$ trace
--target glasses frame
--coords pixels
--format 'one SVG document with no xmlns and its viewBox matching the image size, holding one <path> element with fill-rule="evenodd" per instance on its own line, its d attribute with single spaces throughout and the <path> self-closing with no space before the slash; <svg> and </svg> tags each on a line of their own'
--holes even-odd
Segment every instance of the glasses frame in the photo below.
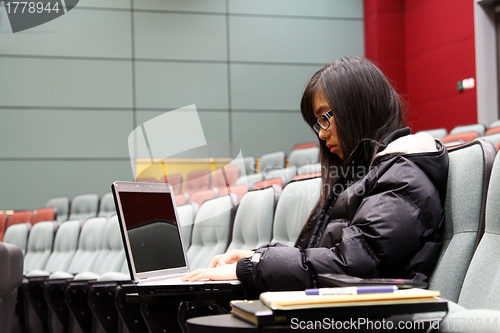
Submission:
<svg viewBox="0 0 500 333">
<path fill-rule="evenodd" d="M 326 129 L 328 129 L 330 125 L 330 121 L 329 119 L 333 117 L 333 113 L 332 110 L 330 110 L 323 114 L 316 119 L 316 124 L 313 125 L 313 130 L 318 134 L 320 133 L 320 129 L 328 130 Z M 324 119 L 328 125 L 329 126 L 326 126 L 322 123 L 321 122 L 322 119 Z"/>
</svg>

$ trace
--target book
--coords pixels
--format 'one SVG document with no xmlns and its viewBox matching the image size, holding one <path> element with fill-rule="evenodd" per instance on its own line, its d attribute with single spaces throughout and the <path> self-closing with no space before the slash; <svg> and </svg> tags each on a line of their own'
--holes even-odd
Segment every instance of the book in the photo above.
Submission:
<svg viewBox="0 0 500 333">
<path fill-rule="evenodd" d="M 379 303 L 371 302 L 360 302 L 346 306 L 338 305 L 319 308 L 315 307 L 287 310 L 273 310 L 258 300 L 231 301 L 231 313 L 237 317 L 258 327 L 282 325 L 290 325 L 302 321 L 307 321 L 344 320 L 355 318 L 371 319 L 375 320 L 396 315 L 432 312 L 447 312 L 448 308 L 447 301 L 438 299 L 431 302 L 423 302 L 419 300 L 406 300 L 394 303 L 384 302 Z"/>
<path fill-rule="evenodd" d="M 358 305 L 362 302 L 366 305 L 379 304 L 384 303 L 395 304 L 404 303 L 409 301 L 428 302 L 434 302 L 439 301 L 440 292 L 417 288 L 412 288 L 386 293 L 353 294 L 347 295 L 307 295 L 305 291 L 266 292 L 260 295 L 260 299 L 263 304 L 274 310 L 290 310 L 297 309 L 341 306 L 344 307 Z"/>
</svg>

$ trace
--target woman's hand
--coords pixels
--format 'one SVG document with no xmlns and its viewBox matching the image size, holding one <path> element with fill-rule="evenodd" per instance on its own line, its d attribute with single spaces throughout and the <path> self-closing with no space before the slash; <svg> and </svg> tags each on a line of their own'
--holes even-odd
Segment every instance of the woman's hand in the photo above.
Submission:
<svg viewBox="0 0 500 333">
<path fill-rule="evenodd" d="M 253 256 L 254 252 L 254 251 L 239 250 L 235 249 L 227 252 L 223 254 L 214 256 L 210 262 L 208 266 L 208 268 L 212 268 L 226 265 L 236 263 L 239 259 L 248 257 Z"/>
<path fill-rule="evenodd" d="M 198 269 L 191 272 L 181 277 L 181 281 L 190 281 L 190 282 L 202 280 L 237 280 L 236 271 L 236 263 L 231 264 L 221 265 L 214 268 L 208 268 Z"/>
</svg>

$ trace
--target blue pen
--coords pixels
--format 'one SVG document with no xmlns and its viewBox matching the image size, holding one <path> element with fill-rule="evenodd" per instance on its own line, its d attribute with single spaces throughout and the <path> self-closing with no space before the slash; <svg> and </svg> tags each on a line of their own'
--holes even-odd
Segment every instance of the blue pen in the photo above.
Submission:
<svg viewBox="0 0 500 333">
<path fill-rule="evenodd" d="M 386 285 L 382 286 L 370 286 L 348 287 L 330 288 L 308 289 L 305 290 L 306 295 L 349 295 L 360 294 L 383 293 L 389 293 L 397 291 L 398 287 L 394 285 Z"/>
</svg>

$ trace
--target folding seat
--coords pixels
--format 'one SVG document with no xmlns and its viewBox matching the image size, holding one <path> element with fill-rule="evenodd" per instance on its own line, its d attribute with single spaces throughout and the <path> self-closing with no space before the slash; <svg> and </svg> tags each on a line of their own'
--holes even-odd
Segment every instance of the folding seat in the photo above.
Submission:
<svg viewBox="0 0 500 333">
<path fill-rule="evenodd" d="M 83 224 L 78 242 L 78 246 L 74 255 L 67 269 L 52 272 L 47 280 L 45 280 L 44 292 L 44 296 L 49 308 L 48 314 L 49 326 L 52 331 L 62 331 L 69 326 L 69 313 L 63 296 L 67 286 L 67 280 L 73 279 L 76 274 L 86 271 L 90 271 L 97 262 L 99 253 L 100 253 L 103 245 L 103 239 L 107 218 L 103 217 L 94 217 L 86 220 Z"/>
<path fill-rule="evenodd" d="M 500 126 L 498 126 L 496 127 L 490 128 L 486 130 L 484 135 L 487 136 L 493 134 L 495 134 L 500 133 Z"/>
<path fill-rule="evenodd" d="M 238 198 L 238 203 L 239 201 L 240 203 L 244 196 L 248 191 L 249 190 L 248 185 L 244 184 L 242 185 L 231 185 L 229 189 L 225 188 L 220 190 L 218 196 L 222 196 L 231 193 L 235 194 Z"/>
<path fill-rule="evenodd" d="M 471 132 L 467 132 L 452 134 L 450 134 L 446 136 L 441 139 L 441 142 L 445 144 L 459 141 L 466 143 L 472 141 L 480 135 L 478 133 L 474 131 L 469 131 Z"/>
<path fill-rule="evenodd" d="M 67 270 L 76 252 L 81 228 L 82 222 L 78 220 L 70 220 L 62 222 L 56 232 L 53 249 L 43 270 L 35 269 L 25 272 L 28 282 L 21 284 L 24 300 L 23 300 L 25 315 L 25 326 L 32 332 L 48 332 L 48 323 L 47 304 L 43 296 L 44 282 L 52 272 L 59 270 Z"/>
<path fill-rule="evenodd" d="M 56 232 L 58 228 L 57 222 L 53 221 L 42 221 L 32 226 L 28 237 L 26 253 L 24 259 L 24 272 L 26 273 L 37 270 L 42 270 L 44 269 L 51 254 L 54 244 Z M 19 224 L 18 226 L 23 226 L 23 224 Z"/>
<path fill-rule="evenodd" d="M 98 213 L 99 205 L 99 195 L 95 194 L 81 194 L 74 197 L 71 202 L 71 207 L 70 214 L 68 219 L 73 220 L 79 219 L 83 221 L 91 217 L 96 217 Z"/>
<path fill-rule="evenodd" d="M 282 188 L 284 187 L 284 182 L 282 178 L 271 178 L 273 179 L 265 180 L 264 180 L 255 184 L 252 189 L 256 189 L 268 187 L 274 185 L 276 185 Z"/>
<path fill-rule="evenodd" d="M 500 142 L 500 132 L 498 133 L 488 134 L 484 136 L 476 138 L 475 140 L 485 140 L 489 141 L 496 147 Z M 500 127 L 499 128 L 500 130 Z M 498 152 L 498 149 L 497 150 Z"/>
<path fill-rule="evenodd" d="M 242 200 L 239 205 L 235 217 L 232 236 L 232 240 L 227 251 L 234 249 L 251 250 L 266 244 L 270 242 L 272 237 L 274 214 L 277 202 L 282 190 L 279 186 L 271 186 L 266 188 L 249 191 Z"/>
<path fill-rule="evenodd" d="M 241 157 L 240 159 L 239 155 L 237 158 L 233 159 L 230 163 L 230 165 L 234 165 L 238 167 L 240 171 L 240 176 L 254 174 L 256 169 L 256 161 L 255 157 L 248 156 L 246 157 Z"/>
<path fill-rule="evenodd" d="M 165 176 L 159 179 L 158 182 L 163 183 L 169 183 L 173 188 L 174 194 L 180 194 L 182 189 L 182 174 L 173 174 Z"/>
<path fill-rule="evenodd" d="M 238 204 L 236 195 L 231 194 L 205 201 L 197 213 L 193 227 L 191 239 L 191 244 L 187 252 L 188 263 L 191 270 L 207 266 L 213 256 L 224 253 L 231 241 L 232 229 L 236 208 Z"/>
<path fill-rule="evenodd" d="M 211 174 L 211 188 L 217 188 L 219 192 L 225 189 L 229 186 L 234 185 L 238 179 L 240 174 L 239 167 L 235 166 L 228 165 L 217 170 Z"/>
<path fill-rule="evenodd" d="M 15 245 L 6 243 L 0 243 L 0 324 L 0 328 L 2 332 L 11 332 L 13 325 L 16 302 L 17 298 L 18 288 L 23 279 L 23 255 L 21 250 Z"/>
<path fill-rule="evenodd" d="M 277 242 L 289 246 L 293 246 L 308 217 L 319 198 L 321 186 L 321 178 L 312 178 L 293 181 L 288 184 L 284 189 L 278 201 L 274 221 L 272 243 Z"/>
<path fill-rule="evenodd" d="M 207 200 L 212 199 L 218 196 L 218 192 L 217 189 L 205 189 L 207 190 L 202 190 L 194 192 L 193 191 L 189 198 L 189 203 L 195 203 L 199 206 L 200 206 Z"/>
<path fill-rule="evenodd" d="M 281 168 L 281 169 L 285 167 L 285 160 L 286 156 L 284 152 L 282 151 L 278 151 L 276 152 L 270 153 L 262 155 L 260 159 L 259 166 L 259 172 L 264 174 L 274 169 Z"/>
<path fill-rule="evenodd" d="M 101 248 L 98 252 L 97 256 L 89 270 L 81 272 L 75 275 L 73 280 L 67 282 L 67 286 L 64 295 L 64 300 L 68 306 L 71 317 L 70 323 L 71 331 L 79 330 L 86 331 L 90 331 L 92 324 L 92 313 L 88 302 L 89 282 L 99 280 L 103 274 L 107 274 L 108 278 L 114 273 L 119 273 L 125 263 L 125 252 L 123 246 L 118 219 L 116 214 L 106 222 L 104 228 Z M 46 288 L 49 288 L 50 284 L 46 284 Z M 112 276 L 116 279 L 116 274 Z M 58 299 L 55 303 L 60 302 Z"/>
<path fill-rule="evenodd" d="M 485 201 L 493 162 L 496 152 L 492 144 L 486 141 L 474 141 L 474 142 L 449 150 L 449 167 L 445 203 L 445 220 L 443 240 L 443 244 L 438 262 L 429 280 L 429 288 L 440 291 L 443 297 L 456 303 L 459 298 L 460 290 L 467 270 L 478 241 L 484 229 L 485 213 Z"/>
<path fill-rule="evenodd" d="M 448 314 L 440 325 L 440 332 L 458 331 L 461 326 L 463 332 L 468 328 L 462 325 L 469 323 L 475 325 L 467 331 L 482 332 L 499 332 L 500 314 L 500 265 L 498 259 L 500 255 L 500 204 L 500 155 L 497 154 L 492 171 L 486 200 L 485 219 L 485 231 L 468 267 L 458 298 L 458 305 L 468 310 Z"/>
<path fill-rule="evenodd" d="M 477 124 L 465 125 L 461 126 L 457 126 L 452 129 L 449 133 L 451 135 L 465 133 L 472 132 L 472 131 L 477 133 L 479 137 L 480 136 L 484 136 L 486 128 L 483 124 Z"/>
<path fill-rule="evenodd" d="M 182 193 L 180 194 L 176 194 L 174 197 L 175 202 L 177 206 L 179 206 L 187 204 L 189 200 L 189 195 L 186 193 Z"/>
<path fill-rule="evenodd" d="M 199 208 L 198 204 L 193 203 L 177 206 L 178 222 L 181 227 L 181 232 L 184 248 L 188 249 L 191 243 L 191 238 L 192 230 L 195 218 Z"/>
<path fill-rule="evenodd" d="M 322 169 L 322 167 L 320 163 L 314 163 L 312 164 L 308 164 L 304 165 L 299 168 L 298 167 L 297 173 L 298 175 L 309 174 L 317 173 L 321 173 Z"/>
<path fill-rule="evenodd" d="M 7 227 L 7 223 L 8 215 L 5 213 L 0 213 L 0 242 L 3 241 L 4 237 L 4 233 L 5 233 Z"/>
<path fill-rule="evenodd" d="M 5 233 L 3 242 L 15 245 L 19 247 L 22 251 L 24 256 L 26 252 L 27 248 L 28 237 L 31 227 L 31 223 L 26 222 L 24 223 L 20 223 L 12 225 L 7 229 Z"/>
<path fill-rule="evenodd" d="M 318 147 L 318 144 L 315 142 L 309 142 L 307 143 L 297 144 L 292 148 L 292 152 L 294 150 L 305 149 L 309 148 Z"/>
<path fill-rule="evenodd" d="M 33 211 L 29 210 L 24 210 L 26 211 L 16 211 L 11 215 L 9 217 L 7 221 L 6 228 L 6 229 L 10 227 L 12 225 L 20 223 L 32 222 L 33 215 Z"/>
<path fill-rule="evenodd" d="M 99 210 L 99 214 L 98 212 L 97 217 L 106 217 L 108 218 L 116 214 L 116 210 L 113 196 L 111 192 L 106 192 L 102 197 L 100 201 Z"/>
<path fill-rule="evenodd" d="M 281 178 L 284 188 L 296 175 L 296 168 L 295 166 L 291 166 L 283 169 L 275 169 L 265 174 L 265 180 L 270 180 L 276 178 Z"/>
<path fill-rule="evenodd" d="M 250 188 L 251 188 L 257 183 L 263 180 L 264 180 L 264 174 L 262 173 L 257 173 L 248 175 L 242 176 L 240 176 L 236 182 L 235 185 L 246 185 Z"/>
<path fill-rule="evenodd" d="M 34 225 L 35 224 L 42 221 L 55 221 L 56 219 L 56 212 L 54 208 L 52 207 L 48 207 L 44 208 L 41 208 L 34 211 L 31 223 Z"/>
<path fill-rule="evenodd" d="M 68 220 L 70 209 L 70 198 L 66 196 L 62 196 L 60 197 L 54 197 L 49 199 L 46 204 L 45 207 L 52 207 L 55 209 L 56 213 L 56 219 L 59 224 L 64 221 Z"/>
<path fill-rule="evenodd" d="M 197 191 L 206 190 L 210 188 L 210 170 L 200 170 L 196 171 L 193 171 L 187 174 L 186 180 L 184 184 L 184 188 L 183 192 L 190 195 Z"/>
<path fill-rule="evenodd" d="M 292 150 L 289 156 L 288 162 L 288 166 L 294 166 L 298 168 L 304 165 L 318 163 L 319 159 L 319 148 L 317 146 L 309 148 L 299 149 Z"/>
<path fill-rule="evenodd" d="M 448 131 L 444 128 L 439 128 L 437 129 L 425 130 L 417 132 L 418 133 L 423 132 L 428 134 L 435 138 L 440 140 L 446 136 L 447 134 L 448 136 Z"/>
</svg>

